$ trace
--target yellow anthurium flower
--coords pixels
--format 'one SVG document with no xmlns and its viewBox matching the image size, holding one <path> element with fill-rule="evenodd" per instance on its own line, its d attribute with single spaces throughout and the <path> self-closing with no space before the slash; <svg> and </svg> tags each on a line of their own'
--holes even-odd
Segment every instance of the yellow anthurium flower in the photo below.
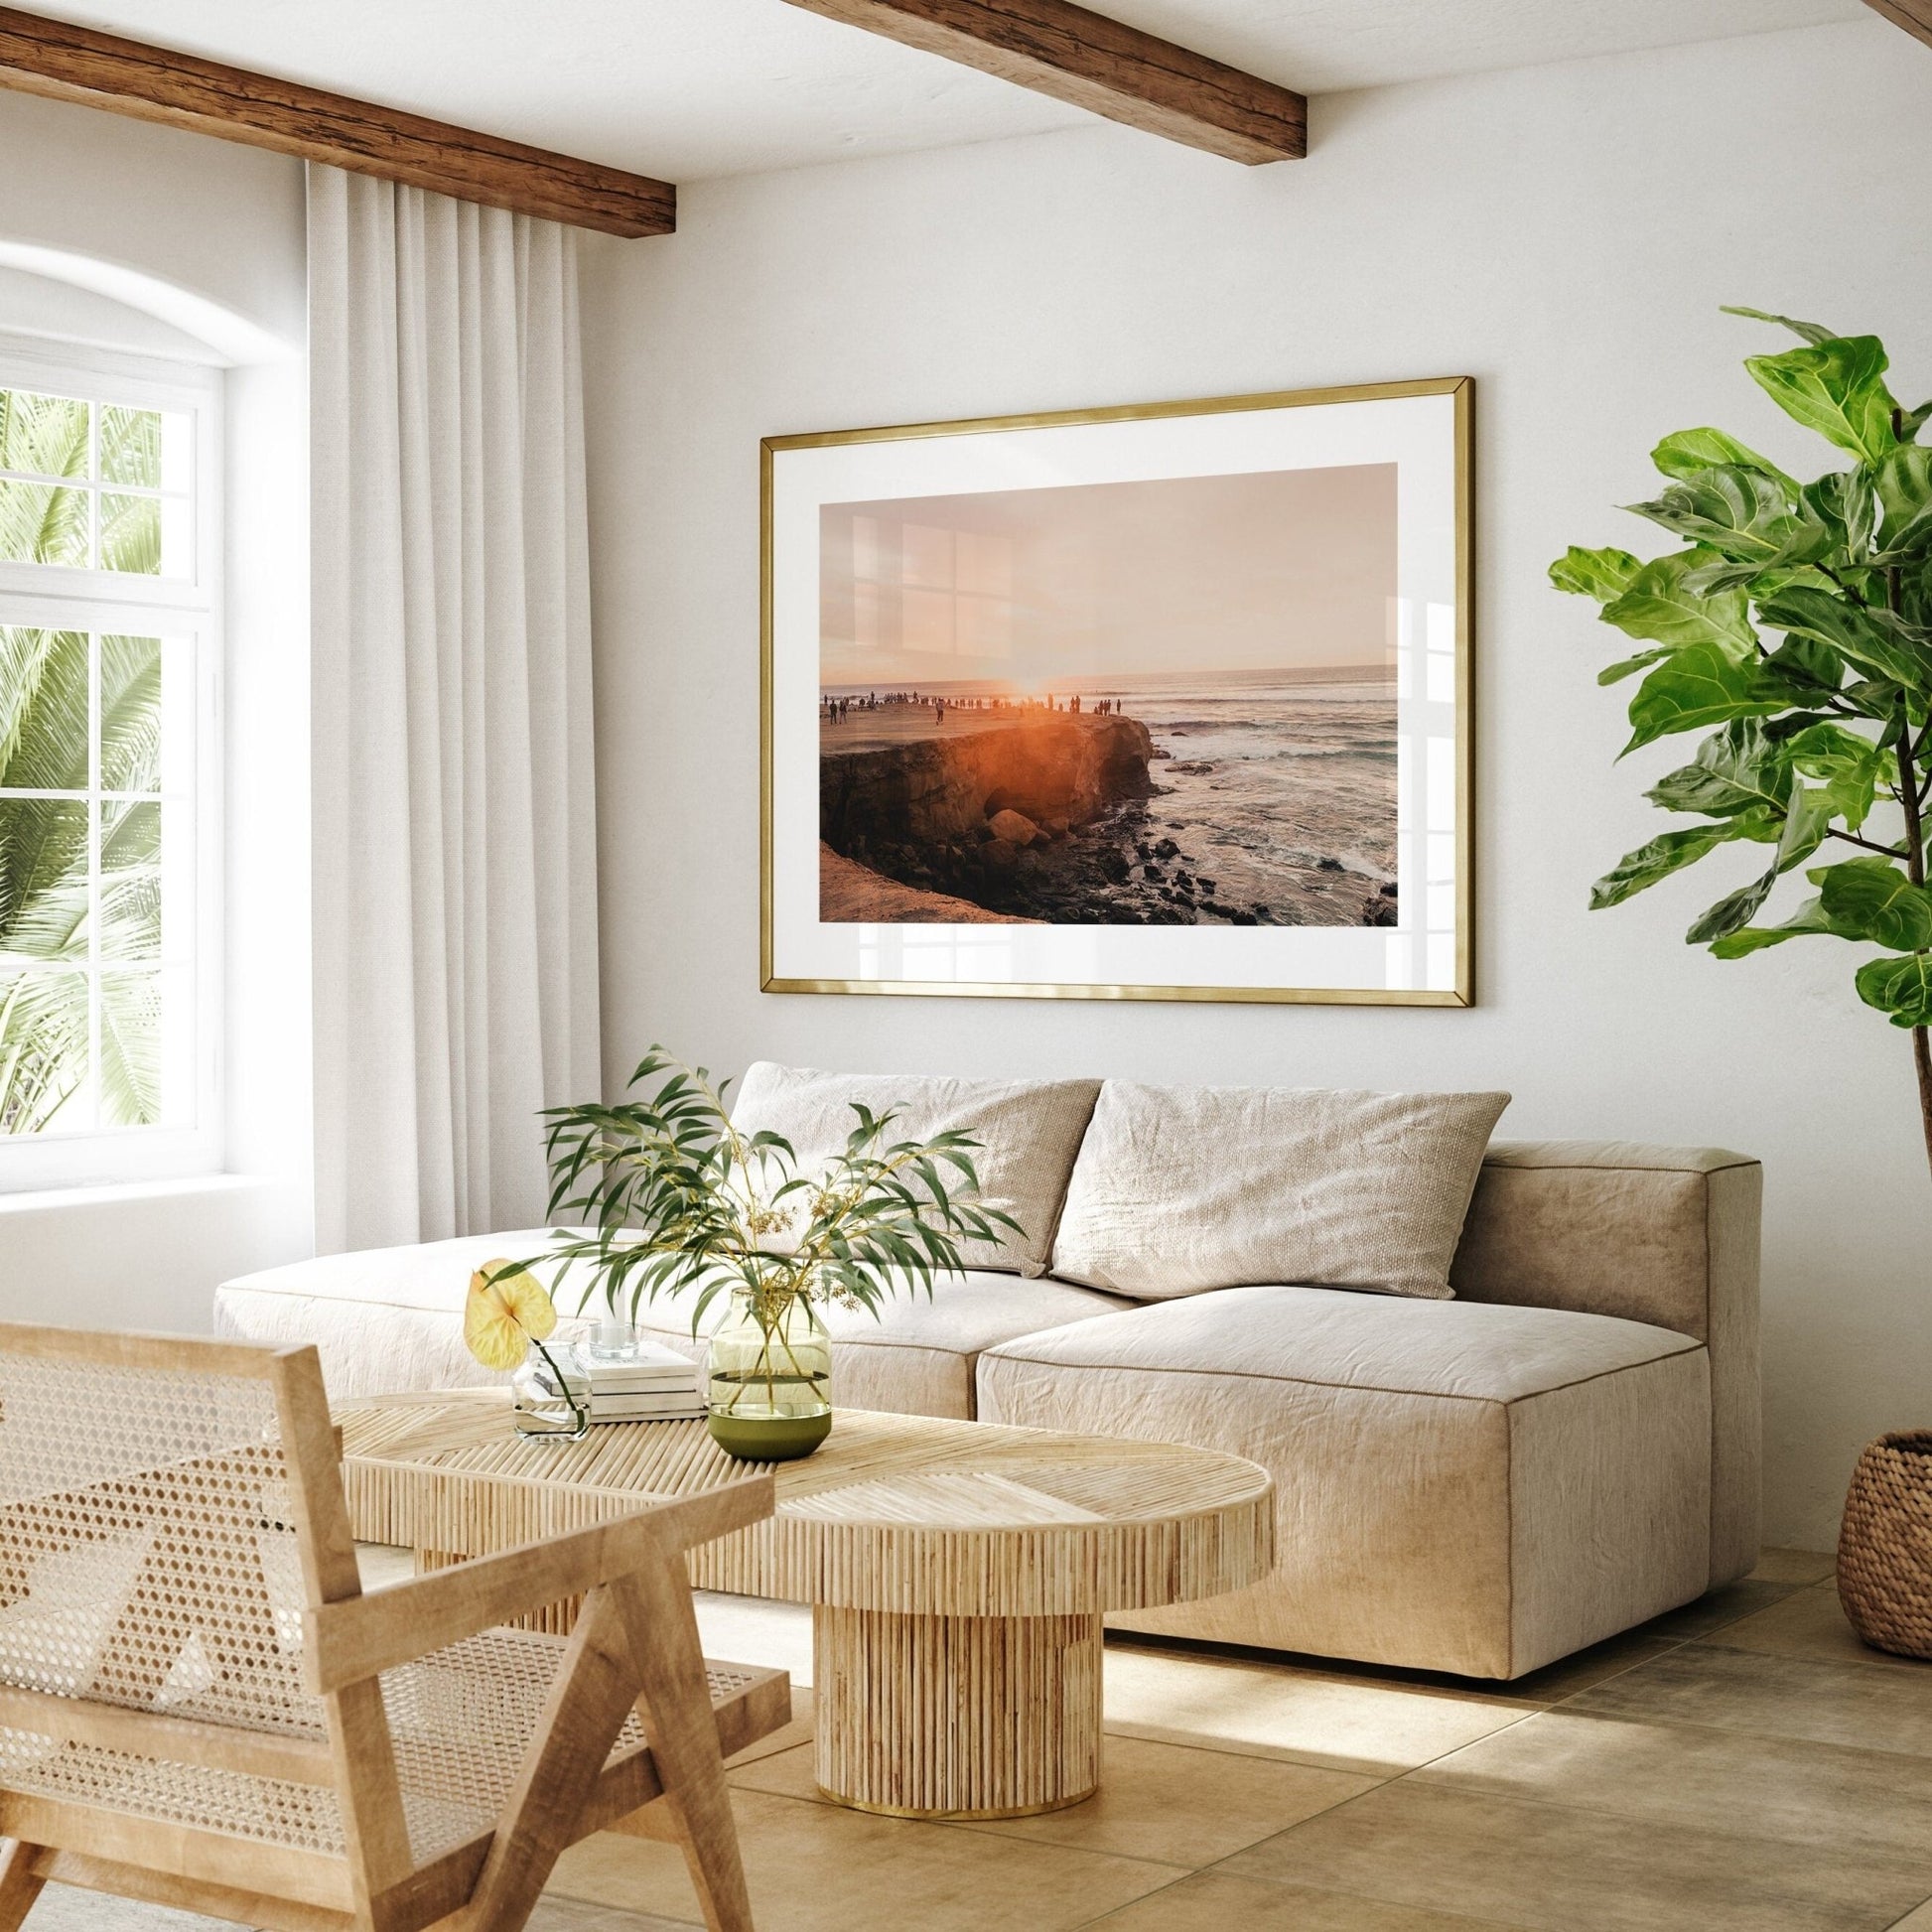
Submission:
<svg viewBox="0 0 1932 1932">
<path fill-rule="evenodd" d="M 474 1357 L 487 1368 L 504 1371 L 514 1369 L 523 1361 L 529 1341 L 540 1343 L 554 1331 L 558 1317 L 551 1298 L 535 1276 L 510 1261 L 500 1259 L 485 1263 L 472 1276 L 465 1309 L 464 1339 Z"/>
</svg>

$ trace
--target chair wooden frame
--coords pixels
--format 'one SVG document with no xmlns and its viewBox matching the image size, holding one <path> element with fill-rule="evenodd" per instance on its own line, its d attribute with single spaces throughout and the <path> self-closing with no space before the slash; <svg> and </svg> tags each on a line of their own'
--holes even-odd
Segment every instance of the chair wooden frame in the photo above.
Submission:
<svg viewBox="0 0 1932 1932">
<path fill-rule="evenodd" d="M 722 1760 L 790 1721 L 786 1675 L 732 1667 L 742 1682 L 714 1703 L 701 1650 L 683 1553 L 771 1515 L 774 1489 L 768 1473 L 362 1594 L 339 1454 L 316 1350 L 0 1323 L 0 1354 L 264 1380 L 272 1386 L 305 1582 L 303 1676 L 326 1713 L 327 1742 L 32 1690 L 0 1688 L 0 1725 L 151 1758 L 334 1788 L 341 1800 L 345 1858 L 0 1787 L 0 1932 L 15 1932 L 50 1878 L 284 1932 L 518 1932 L 566 1847 L 598 1830 L 615 1829 L 679 1844 L 712 1932 L 750 1932 L 753 1925 Z M 495 1828 L 417 1865 L 411 1851 L 379 1673 L 580 1593 L 583 1607 Z M 606 1762 L 633 1708 L 649 1747 Z"/>
</svg>

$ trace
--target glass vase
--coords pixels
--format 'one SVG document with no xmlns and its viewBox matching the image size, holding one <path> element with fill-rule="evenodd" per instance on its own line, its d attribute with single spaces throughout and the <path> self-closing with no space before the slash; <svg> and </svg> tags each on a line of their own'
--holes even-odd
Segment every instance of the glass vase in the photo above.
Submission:
<svg viewBox="0 0 1932 1932">
<path fill-rule="evenodd" d="M 731 1455 L 767 1462 L 809 1455 L 831 1431 L 831 1341 L 808 1294 L 779 1295 L 742 1288 L 734 1289 L 727 1316 L 709 1342 L 707 1398 L 709 1433 Z"/>
<path fill-rule="evenodd" d="M 592 1426 L 588 1400 L 572 1393 L 552 1352 L 541 1342 L 532 1341 L 525 1363 L 512 1377 L 514 1433 L 524 1439 L 569 1442 L 581 1440 Z"/>
</svg>

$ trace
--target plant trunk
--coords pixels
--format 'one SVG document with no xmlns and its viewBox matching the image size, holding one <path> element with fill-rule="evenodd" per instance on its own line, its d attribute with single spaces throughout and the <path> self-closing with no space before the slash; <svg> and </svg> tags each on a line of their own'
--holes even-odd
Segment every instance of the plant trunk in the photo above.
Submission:
<svg viewBox="0 0 1932 1932">
<path fill-rule="evenodd" d="M 1928 1167 L 1932 1169 L 1932 1045 L 1928 1041 L 1928 1031 L 1924 1026 L 1912 1029 L 1913 1051 L 1922 1125 L 1927 1151 Z"/>
</svg>

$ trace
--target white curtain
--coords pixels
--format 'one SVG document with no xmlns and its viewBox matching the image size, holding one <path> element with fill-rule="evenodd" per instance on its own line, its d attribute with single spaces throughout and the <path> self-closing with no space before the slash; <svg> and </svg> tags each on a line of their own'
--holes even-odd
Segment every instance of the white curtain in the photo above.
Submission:
<svg viewBox="0 0 1932 1932">
<path fill-rule="evenodd" d="M 590 643 L 581 379 L 574 230 L 315 165 L 309 169 L 316 1184 L 318 1248 L 327 1252 L 530 1225 L 544 1218 L 540 1108 L 595 1096 L 600 1086 Z"/>
</svg>

